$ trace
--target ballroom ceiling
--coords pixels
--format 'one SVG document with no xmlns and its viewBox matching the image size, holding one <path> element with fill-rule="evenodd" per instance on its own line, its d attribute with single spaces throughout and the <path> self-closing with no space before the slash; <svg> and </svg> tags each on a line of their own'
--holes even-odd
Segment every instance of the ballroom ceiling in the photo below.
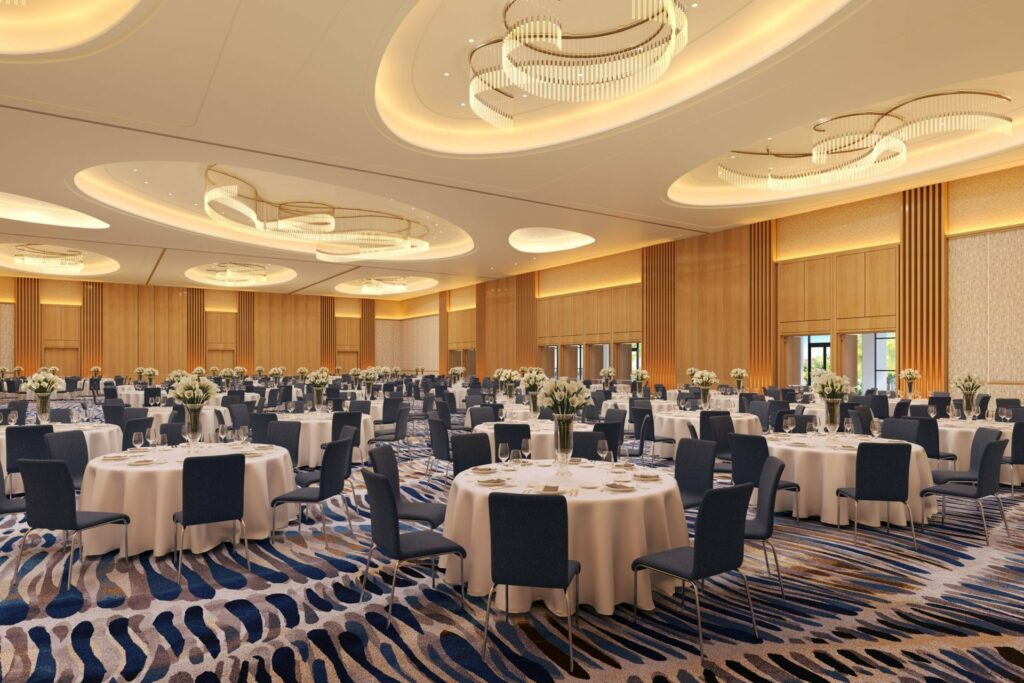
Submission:
<svg viewBox="0 0 1024 683">
<path fill-rule="evenodd" d="M 61 227 L 0 217 L 0 242 L 59 245 L 116 260 L 120 268 L 95 280 L 194 287 L 186 271 L 224 262 L 259 264 L 276 273 L 295 271 L 295 277 L 268 278 L 260 290 L 325 295 L 367 279 L 410 278 L 436 286 L 380 296 L 398 299 L 616 252 L 1024 163 L 1019 134 L 931 147 L 923 160 L 868 182 L 786 197 L 763 191 L 729 196 L 710 170 L 728 150 L 795 133 L 818 119 L 969 83 L 1013 96 L 1008 110 L 1015 118 L 1024 94 L 1024 46 L 1017 35 L 1024 9 L 1016 0 L 961 1 L 943 0 L 815 0 L 794 16 L 788 0 L 704 0 L 685 4 L 691 39 L 656 85 L 618 100 L 587 105 L 534 104 L 512 130 L 496 130 L 464 110 L 471 34 L 500 33 L 501 0 L 393 0 L 386 2 L 307 0 L 297 3 L 190 0 L 111 2 L 126 18 L 107 30 L 59 43 L 49 31 L 50 47 L 0 50 L 0 127 L 4 139 L 0 192 L 55 204 L 110 225 L 105 230 Z M 341 202 L 355 198 L 394 205 L 438 224 L 437 249 L 426 258 L 329 263 L 257 236 L 239 241 L 217 231 L 203 211 L 203 171 L 209 164 L 244 171 L 268 187 L 277 200 Z M 529 253 L 511 247 L 508 235 L 524 227 L 568 230 L 594 238 L 576 249 Z M 0 5 L 0 38 L 16 12 L 30 8 L 36 21 L 57 3 L 31 0 L 24 7 Z M 597 10 L 573 20 L 600 24 L 603 15 Z"/>
</svg>

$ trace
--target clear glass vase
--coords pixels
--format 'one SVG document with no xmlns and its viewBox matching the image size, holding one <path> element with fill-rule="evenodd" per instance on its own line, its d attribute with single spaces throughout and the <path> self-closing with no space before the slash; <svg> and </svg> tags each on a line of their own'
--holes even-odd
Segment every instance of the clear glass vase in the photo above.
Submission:
<svg viewBox="0 0 1024 683">
<path fill-rule="evenodd" d="M 50 407 L 50 401 L 51 395 L 48 393 L 40 394 L 36 393 L 37 407 L 37 422 L 40 424 L 48 424 L 50 421 L 49 417 Z"/>
<path fill-rule="evenodd" d="M 711 389 L 708 387 L 699 387 L 700 395 L 700 399 L 702 410 L 706 411 L 710 409 L 710 393 Z"/>
<path fill-rule="evenodd" d="M 201 416 L 203 405 L 185 405 L 186 418 L 184 432 L 184 437 L 187 443 L 189 452 L 195 452 L 196 448 L 202 437 Z"/>
<path fill-rule="evenodd" d="M 843 399 L 835 398 L 825 398 L 826 410 L 826 416 L 825 425 L 831 439 L 834 435 L 838 432 L 839 427 L 840 405 Z"/>
<path fill-rule="evenodd" d="M 557 413 L 553 415 L 556 462 L 558 469 L 557 476 L 570 476 L 568 466 L 573 448 L 574 422 L 576 417 L 574 413 L 565 414 Z"/>
<path fill-rule="evenodd" d="M 537 391 L 530 391 L 528 394 L 531 419 L 536 420 L 539 414 L 539 399 Z"/>
</svg>

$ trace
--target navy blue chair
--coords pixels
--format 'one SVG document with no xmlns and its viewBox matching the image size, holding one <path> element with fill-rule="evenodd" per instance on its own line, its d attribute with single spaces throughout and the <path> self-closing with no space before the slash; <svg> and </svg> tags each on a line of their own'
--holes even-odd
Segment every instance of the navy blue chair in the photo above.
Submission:
<svg viewBox="0 0 1024 683">
<path fill-rule="evenodd" d="M 18 417 L 16 422 L 16 426 L 25 426 L 27 414 L 28 413 L 29 401 L 25 400 L 14 400 L 8 402 L 7 407 L 9 412 L 13 411 L 17 413 Z"/>
<path fill-rule="evenodd" d="M 299 467 L 299 447 L 302 424 L 298 421 L 278 421 L 269 422 L 267 429 L 267 443 L 284 448 L 288 451 L 294 470 Z"/>
<path fill-rule="evenodd" d="M 985 498 L 994 497 L 998 504 L 1008 537 L 1012 537 L 1002 501 L 998 494 L 999 490 L 999 476 L 1004 452 L 1008 442 L 1004 440 L 997 440 L 987 444 L 979 462 L 977 482 L 973 484 L 963 483 L 948 483 L 930 486 L 921 491 L 922 497 L 937 495 L 941 497 L 941 523 L 944 527 L 946 509 L 945 498 L 952 497 L 976 501 L 980 513 L 986 544 L 990 544 L 983 502 Z"/>
<path fill-rule="evenodd" d="M 445 513 L 445 505 L 438 503 L 409 501 L 402 496 L 400 490 L 400 480 L 397 461 L 394 451 L 390 445 L 376 446 L 370 450 L 370 458 L 372 467 L 375 473 L 384 476 L 390 484 L 399 519 L 426 523 L 432 528 L 436 528 L 443 524 Z"/>
<path fill-rule="evenodd" d="M 439 462 L 446 462 L 450 468 L 453 464 L 452 445 L 447 428 L 442 420 L 436 417 L 428 417 L 428 426 L 430 438 L 431 453 L 428 459 L 426 467 L 428 476 L 427 480 L 429 484 L 432 476 L 434 465 Z M 486 444 L 487 440 L 486 435 L 476 435 L 483 436 Z M 488 444 L 488 460 L 490 454 Z M 462 436 L 474 436 L 463 434 Z"/>
<path fill-rule="evenodd" d="M 241 427 L 251 427 L 251 417 L 249 408 L 243 404 L 233 404 L 228 406 L 229 413 L 231 420 L 231 427 L 234 431 Z"/>
<path fill-rule="evenodd" d="M 25 512 L 25 506 L 24 497 L 21 497 L 12 499 L 7 497 L 5 485 L 5 477 L 0 477 L 0 517 L 12 514 L 17 514 Z"/>
<path fill-rule="evenodd" d="M 324 451 L 316 487 L 302 486 L 275 497 L 271 502 L 273 520 L 272 521 L 271 541 L 273 545 L 277 527 L 276 520 L 277 508 L 281 505 L 291 503 L 300 505 L 297 520 L 298 534 L 302 533 L 302 518 L 307 505 L 319 505 L 322 524 L 322 534 L 326 547 L 330 547 L 327 532 L 326 501 L 343 494 L 345 481 L 350 476 L 352 467 L 352 439 L 350 438 L 326 443 L 322 446 Z M 349 535 L 355 536 L 349 519 Z"/>
<path fill-rule="evenodd" d="M 375 432 L 374 436 L 368 440 L 367 444 L 386 443 L 397 443 L 403 441 L 407 438 L 407 433 L 410 411 L 409 407 L 404 405 L 399 408 L 395 424 L 394 430 L 389 432 Z"/>
<path fill-rule="evenodd" d="M 748 483 L 758 486 L 761 479 L 764 465 L 770 457 L 770 452 L 765 437 L 757 435 L 734 434 L 730 435 L 730 448 L 732 452 L 732 476 L 734 485 Z M 776 485 L 777 489 L 795 494 L 792 515 L 799 522 L 799 497 L 801 488 L 798 482 L 780 479 Z"/>
<path fill-rule="evenodd" d="M 564 595 L 570 659 L 570 672 L 574 671 L 573 626 L 573 614 L 578 612 L 580 562 L 569 559 L 568 518 L 566 497 L 559 495 L 527 495 L 495 492 L 488 497 L 491 542 L 491 573 L 492 587 L 488 594 L 482 655 L 486 656 L 489 639 L 489 622 L 492 600 L 498 586 L 504 586 L 506 621 L 509 613 L 509 586 L 519 586 L 562 590 Z M 569 602 L 569 587 L 575 582 L 575 609 L 571 609 Z"/>
<path fill-rule="evenodd" d="M 185 536 L 189 527 L 221 522 L 231 521 L 235 530 L 235 522 L 240 526 L 242 539 L 244 543 L 247 568 L 251 571 L 244 513 L 245 455 L 239 453 L 211 456 L 189 457 L 184 460 L 182 475 L 182 510 L 172 514 L 175 536 L 175 549 L 177 553 L 177 581 L 180 585 Z"/>
<path fill-rule="evenodd" d="M 731 473 L 730 435 L 734 432 L 734 425 L 731 415 L 727 414 L 715 416 L 709 420 L 710 428 L 708 432 L 702 430 L 700 436 L 705 440 L 715 441 L 718 445 L 716 456 L 721 462 L 716 465 L 715 471 L 721 473 Z"/>
<path fill-rule="evenodd" d="M 49 412 L 49 422 L 52 424 L 66 424 L 71 423 L 71 408 L 51 408 Z"/>
<path fill-rule="evenodd" d="M 391 627 L 396 581 L 402 564 L 432 557 L 431 572 L 432 586 L 436 585 L 436 558 L 442 555 L 455 554 L 460 560 L 461 592 L 463 610 L 465 606 L 465 575 L 463 569 L 466 552 L 464 548 L 437 532 L 425 530 L 400 534 L 398 504 L 392 486 L 387 477 L 370 472 L 363 467 L 362 472 L 367 490 L 370 509 L 372 543 L 367 554 L 366 567 L 361 583 L 360 603 L 365 593 L 365 585 L 374 551 L 378 550 L 398 562 L 392 574 L 388 611 L 388 627 Z"/>
<path fill-rule="evenodd" d="M 28 459 L 46 459 L 48 455 L 45 439 L 46 435 L 53 433 L 53 425 L 26 425 L 20 426 L 8 427 L 5 434 L 6 446 L 6 471 L 5 480 L 20 472 L 20 461 Z"/>
<path fill-rule="evenodd" d="M 771 576 L 771 569 L 767 552 L 770 547 L 774 558 L 777 578 L 781 596 L 785 598 L 784 584 L 776 550 L 771 541 L 774 529 L 775 504 L 783 470 L 786 465 L 779 459 L 768 455 L 763 464 L 757 484 L 758 496 L 755 518 L 745 520 L 745 539 L 749 541 L 761 541 L 767 572 Z M 740 460 L 738 452 L 734 457 L 734 463 L 738 468 Z"/>
<path fill-rule="evenodd" d="M 252 443 L 259 444 L 268 444 L 268 432 L 270 424 L 278 422 L 278 414 L 264 412 L 262 413 L 256 413 L 249 416 L 249 422 L 250 436 Z"/>
<path fill-rule="evenodd" d="M 342 431 L 345 427 L 349 427 L 354 430 L 353 443 L 353 448 L 359 448 L 362 443 L 361 439 L 362 413 L 358 412 L 352 412 L 341 411 L 332 413 L 332 425 L 331 432 L 333 441 L 340 440 Z"/>
<path fill-rule="evenodd" d="M 573 439 L 573 448 L 570 457 L 595 461 L 601 460 L 598 450 L 598 442 L 602 440 L 606 441 L 606 437 L 601 432 L 587 431 L 575 432 Z"/>
<path fill-rule="evenodd" d="M 1008 456 L 1004 457 L 1003 465 L 1011 467 L 1010 476 L 1010 485 L 1011 497 L 1015 496 L 1015 482 L 1022 466 L 1024 466 L 1024 422 L 1017 422 L 1014 424 L 1011 441 L 1011 451 Z"/>
<path fill-rule="evenodd" d="M 677 444 L 674 467 L 674 472 L 684 508 L 689 509 L 699 507 L 706 493 L 714 487 L 714 470 L 716 458 L 717 442 L 692 439 L 680 439 Z"/>
<path fill-rule="evenodd" d="M 124 405 L 117 405 L 105 403 L 102 407 L 103 416 L 105 424 L 111 424 L 120 427 L 124 426 L 124 419 L 126 409 Z"/>
<path fill-rule="evenodd" d="M 150 446 L 148 436 L 152 428 L 153 418 L 147 417 L 136 419 L 126 420 L 123 430 L 122 445 L 122 450 L 127 450 L 133 447 L 133 438 L 136 433 L 141 433 L 143 436 L 143 446 Z"/>
<path fill-rule="evenodd" d="M 940 462 L 950 462 L 951 469 L 956 469 L 957 454 L 940 451 L 940 444 L 937 418 L 926 418 L 912 417 L 908 419 L 918 422 L 917 438 L 913 441 L 924 449 L 929 459 L 936 460 Z"/>
<path fill-rule="evenodd" d="M 80 491 L 85 470 L 89 460 L 88 447 L 84 433 L 77 430 L 48 433 L 44 435 L 44 441 L 50 460 L 61 460 L 67 463 L 72 479 L 75 491 Z"/>
<path fill-rule="evenodd" d="M 603 434 L 613 460 L 617 461 L 619 452 L 623 442 L 623 422 L 609 421 L 595 423 L 593 432 Z"/>
<path fill-rule="evenodd" d="M 863 442 L 858 445 L 855 464 L 855 484 L 851 487 L 844 487 L 836 489 L 837 509 L 843 497 L 850 499 L 854 502 L 853 521 L 855 546 L 858 538 L 858 506 L 860 501 L 885 502 L 887 533 L 891 531 L 888 511 L 890 503 L 899 503 L 905 506 L 911 530 L 914 550 L 917 550 L 916 535 L 912 513 L 908 502 L 909 494 L 909 475 L 911 452 L 910 443 L 891 443 Z"/>
<path fill-rule="evenodd" d="M 900 399 L 897 403 L 893 410 L 892 417 L 899 418 L 908 417 L 910 413 L 911 399 Z M 924 414 L 927 415 L 927 409 Z"/>
<path fill-rule="evenodd" d="M 488 406 L 479 405 L 481 406 L 473 406 L 468 409 L 466 420 L 471 428 L 487 422 L 497 422 L 495 412 Z"/>
<path fill-rule="evenodd" d="M 374 425 L 397 425 L 399 410 L 404 406 L 404 400 L 401 398 L 389 398 L 383 399 L 382 410 L 382 418 L 379 420 L 374 420 Z"/>
<path fill-rule="evenodd" d="M 25 505 L 26 519 L 29 529 L 22 538 L 17 554 L 14 575 L 17 576 L 26 542 L 31 533 L 39 528 L 70 533 L 71 541 L 67 559 L 67 580 L 66 587 L 70 589 L 76 540 L 81 545 L 81 531 L 109 524 L 122 524 L 124 528 L 123 545 L 123 557 L 127 562 L 128 552 L 128 527 L 130 520 L 128 515 L 121 513 L 84 511 L 76 509 L 75 491 L 70 470 L 65 461 L 25 459 L 20 462 L 25 492 Z"/>
<path fill-rule="evenodd" d="M 160 426 L 160 434 L 166 439 L 166 445 L 170 447 L 175 447 L 185 442 L 184 433 L 184 424 L 180 423 L 172 423 L 168 422 Z"/>
<path fill-rule="evenodd" d="M 697 514 L 694 541 L 691 547 L 675 548 L 639 557 L 632 562 L 634 590 L 634 622 L 637 618 L 637 580 L 639 571 L 647 570 L 667 575 L 680 580 L 692 587 L 695 597 L 700 655 L 704 658 L 700 597 L 702 580 L 731 571 L 736 571 L 743 581 L 755 637 L 760 638 L 746 577 L 740 570 L 744 560 L 745 522 L 747 508 L 754 486 L 748 484 L 713 489 L 706 493 Z"/>
<path fill-rule="evenodd" d="M 523 440 L 531 438 L 530 424 L 521 423 L 506 423 L 500 422 L 494 424 L 494 452 L 496 457 L 501 444 L 507 444 L 510 454 L 512 450 L 520 449 Z"/>
<path fill-rule="evenodd" d="M 451 451 L 450 456 L 453 469 L 452 476 L 457 476 L 462 472 L 478 466 L 491 464 L 493 460 L 489 438 L 484 434 L 475 433 L 471 434 L 458 434 L 451 437 Z"/>
<path fill-rule="evenodd" d="M 1002 432 L 996 429 L 981 427 L 976 430 L 972 441 L 969 465 L 968 469 L 964 470 L 952 469 L 932 472 L 933 484 L 958 483 L 976 483 L 978 479 L 981 460 L 989 444 L 1002 438 Z"/>
<path fill-rule="evenodd" d="M 933 394 L 928 400 L 928 405 L 936 408 L 938 417 L 943 418 L 947 416 L 948 409 L 951 404 L 951 398 L 948 394 L 942 395 Z"/>
</svg>

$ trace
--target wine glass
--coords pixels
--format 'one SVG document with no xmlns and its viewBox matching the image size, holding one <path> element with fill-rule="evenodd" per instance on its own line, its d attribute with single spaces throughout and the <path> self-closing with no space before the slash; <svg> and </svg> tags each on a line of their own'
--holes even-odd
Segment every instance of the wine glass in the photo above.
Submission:
<svg viewBox="0 0 1024 683">
<path fill-rule="evenodd" d="M 244 426 L 240 426 L 236 431 L 238 440 L 244 442 L 248 440 L 251 435 L 250 427 Z"/>
<path fill-rule="evenodd" d="M 132 436 L 132 444 L 134 448 L 138 449 L 142 448 L 145 441 L 145 434 L 141 431 L 136 431 Z"/>
<path fill-rule="evenodd" d="M 972 418 L 976 420 L 980 417 L 981 413 L 981 409 L 979 405 L 975 404 L 972 408 L 971 415 L 972 413 Z"/>
<path fill-rule="evenodd" d="M 852 418 L 848 417 L 844 419 L 844 429 L 846 433 L 851 434 L 854 432 L 854 427 Z"/>
<path fill-rule="evenodd" d="M 870 431 L 871 435 L 875 438 L 879 438 L 882 432 L 882 421 L 877 419 L 873 419 L 870 424 Z"/>
<path fill-rule="evenodd" d="M 937 407 L 934 405 L 928 405 L 927 411 L 929 416 L 933 419 L 937 417 Z"/>
<path fill-rule="evenodd" d="M 226 441 L 228 433 L 228 428 L 224 423 L 218 426 L 217 432 L 220 442 L 222 443 Z"/>
<path fill-rule="evenodd" d="M 787 415 L 783 421 L 783 428 L 787 435 L 791 434 L 795 428 L 796 424 L 796 420 L 794 415 Z"/>
<path fill-rule="evenodd" d="M 947 407 L 947 415 L 949 419 L 956 419 L 958 412 L 956 406 L 951 403 Z"/>
<path fill-rule="evenodd" d="M 524 438 L 521 443 L 520 450 L 522 454 L 524 460 L 529 460 L 531 456 L 531 440 L 528 438 Z"/>
<path fill-rule="evenodd" d="M 159 426 L 154 426 L 150 428 L 149 437 L 149 441 L 151 445 L 158 445 L 160 441 L 161 436 Z"/>
<path fill-rule="evenodd" d="M 1005 407 L 999 407 L 997 411 L 998 417 L 1003 421 L 1008 421 L 1009 417 L 1009 409 Z"/>
<path fill-rule="evenodd" d="M 813 432 L 817 433 L 819 430 L 819 421 L 817 415 L 810 415 L 808 420 L 807 429 L 808 433 Z"/>
<path fill-rule="evenodd" d="M 503 443 L 499 444 L 498 451 L 498 458 L 500 462 L 504 465 L 506 465 L 510 456 L 509 443 Z"/>
<path fill-rule="evenodd" d="M 521 461 L 522 457 L 522 453 L 520 449 L 511 449 L 510 459 L 512 464 L 517 466 Z"/>
<path fill-rule="evenodd" d="M 17 410 L 13 410 L 9 412 L 7 419 L 8 425 L 13 426 L 17 424 L 19 418 L 19 414 Z"/>
<path fill-rule="evenodd" d="M 610 455 L 607 441 L 604 439 L 600 439 L 597 443 L 597 452 L 599 457 L 604 461 L 608 461 Z"/>
</svg>

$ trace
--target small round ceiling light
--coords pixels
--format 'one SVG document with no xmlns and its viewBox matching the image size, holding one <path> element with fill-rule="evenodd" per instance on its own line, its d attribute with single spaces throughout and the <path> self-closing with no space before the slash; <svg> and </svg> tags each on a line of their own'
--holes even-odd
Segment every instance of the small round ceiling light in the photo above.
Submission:
<svg viewBox="0 0 1024 683">
<path fill-rule="evenodd" d="M 518 251 L 529 253 L 550 253 L 580 248 L 594 243 L 595 239 L 589 235 L 573 231 L 554 228 L 537 227 L 515 229 L 508 237 L 509 244 Z"/>
</svg>

